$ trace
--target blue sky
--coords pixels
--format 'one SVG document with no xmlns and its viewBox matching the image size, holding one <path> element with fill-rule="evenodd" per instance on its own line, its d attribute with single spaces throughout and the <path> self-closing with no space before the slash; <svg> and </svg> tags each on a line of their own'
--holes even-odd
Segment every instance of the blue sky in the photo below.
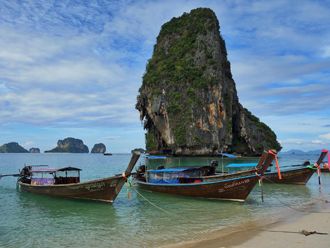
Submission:
<svg viewBox="0 0 330 248">
<path fill-rule="evenodd" d="M 91 148 L 94 143 L 103 142 L 111 152 L 126 152 L 136 147 L 144 147 L 144 132 L 137 112 L 134 107 L 147 60 L 151 57 L 153 47 L 162 24 L 172 18 L 197 7 L 209 7 L 214 10 L 220 22 L 221 33 L 226 43 L 240 102 L 275 131 L 284 149 L 296 149 L 309 150 L 330 147 L 330 13 L 330 1 L 324 1 L 197 1 L 86 1 L 0 1 L 0 144 L 16 141 L 27 148 L 40 147 L 42 151 L 53 148 L 58 140 L 69 136 L 81 139 Z"/>
</svg>

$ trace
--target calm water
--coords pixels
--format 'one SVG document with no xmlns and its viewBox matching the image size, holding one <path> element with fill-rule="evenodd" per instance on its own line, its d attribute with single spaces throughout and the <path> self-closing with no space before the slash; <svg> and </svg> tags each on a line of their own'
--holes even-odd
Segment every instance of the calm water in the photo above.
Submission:
<svg viewBox="0 0 330 248">
<path fill-rule="evenodd" d="M 288 205 L 296 207 L 317 198 L 329 198 L 330 186 L 330 174 L 322 174 L 322 187 L 318 187 L 316 173 L 306 186 L 282 185 L 272 185 L 268 184 L 264 186 L 265 202 L 261 203 L 260 194 L 260 189 L 257 185 L 244 204 L 218 201 L 187 198 L 140 191 L 136 187 L 124 186 L 115 203 L 111 205 L 100 203 L 53 198 L 17 192 L 15 178 L 4 178 L 0 180 L 0 247 L 155 247 L 188 239 L 227 226 L 269 215 Z M 95 154 L 0 154 L 0 174 L 15 173 L 25 164 L 48 164 L 52 167 L 58 167 L 70 165 L 79 167 L 83 169 L 81 176 L 83 181 L 90 179 L 100 178 L 123 172 L 130 158 L 130 154 L 119 154 L 111 156 L 106 156 Z M 148 168 L 161 165 L 170 166 L 174 164 L 181 165 L 196 165 L 209 163 L 213 158 L 177 158 L 164 161 L 152 161 Z M 316 156 L 283 156 L 279 159 L 282 167 L 300 163 L 306 160 L 316 161 Z M 219 167 L 227 164 L 233 161 L 228 159 L 219 160 Z M 256 159 L 240 159 L 239 162 L 254 162 Z"/>
</svg>

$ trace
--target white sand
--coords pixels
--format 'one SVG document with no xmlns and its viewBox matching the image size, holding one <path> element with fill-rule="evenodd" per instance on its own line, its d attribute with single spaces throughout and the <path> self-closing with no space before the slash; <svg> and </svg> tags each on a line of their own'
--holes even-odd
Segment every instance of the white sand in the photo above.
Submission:
<svg viewBox="0 0 330 248">
<path fill-rule="evenodd" d="M 318 209 L 310 209 L 311 213 L 302 211 L 298 213 L 297 211 L 292 210 L 286 213 L 287 217 L 280 219 L 270 218 L 267 220 L 262 220 L 245 223 L 235 227 L 226 228 L 212 233 L 206 237 L 203 237 L 198 240 L 190 241 L 168 246 L 172 248 L 191 248 L 200 247 L 207 248 L 222 247 L 245 248 L 324 248 L 330 248 L 330 203 L 325 201 L 321 204 L 318 204 Z M 306 236 L 300 232 L 303 230 L 310 231 L 316 231 L 322 233 L 328 233 L 327 235 L 313 234 Z"/>
</svg>

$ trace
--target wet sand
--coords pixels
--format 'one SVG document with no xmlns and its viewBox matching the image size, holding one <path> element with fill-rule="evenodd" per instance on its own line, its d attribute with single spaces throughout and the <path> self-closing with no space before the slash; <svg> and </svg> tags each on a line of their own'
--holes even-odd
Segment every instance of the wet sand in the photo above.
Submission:
<svg viewBox="0 0 330 248">
<path fill-rule="evenodd" d="M 227 227 L 223 229 L 209 233 L 206 238 L 202 237 L 196 239 L 192 241 L 185 242 L 165 247 L 172 248 L 195 248 L 199 247 L 208 248 L 222 248 L 226 247 L 241 248 L 253 248 L 257 247 L 278 248 L 302 248 L 309 247 L 326 248 L 330 247 L 330 201 L 323 199 L 299 209 L 290 209 L 282 210 L 280 217 L 273 216 L 267 219 L 251 221 L 232 227 Z M 314 231 L 325 234 L 311 234 L 306 236 L 302 233 L 305 231 L 310 232 Z"/>
</svg>

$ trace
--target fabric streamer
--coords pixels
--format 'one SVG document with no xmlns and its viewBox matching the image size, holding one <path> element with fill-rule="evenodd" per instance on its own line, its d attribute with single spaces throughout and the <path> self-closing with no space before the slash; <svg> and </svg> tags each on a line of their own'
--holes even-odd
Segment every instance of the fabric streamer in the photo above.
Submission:
<svg viewBox="0 0 330 248">
<path fill-rule="evenodd" d="M 316 163 L 313 165 L 317 168 L 318 180 L 320 186 L 321 184 L 321 176 L 320 178 L 321 174 L 321 169 L 319 164 L 317 163 Z"/>
<path fill-rule="evenodd" d="M 277 156 L 278 155 L 271 150 L 268 151 L 273 155 L 274 155 L 275 162 L 276 164 L 276 168 L 278 173 L 278 177 L 281 181 L 282 178 L 279 164 Z"/>
<path fill-rule="evenodd" d="M 328 159 L 328 163 L 327 161 L 329 172 L 330 170 L 330 155 L 329 151 L 327 151 Z"/>
</svg>

